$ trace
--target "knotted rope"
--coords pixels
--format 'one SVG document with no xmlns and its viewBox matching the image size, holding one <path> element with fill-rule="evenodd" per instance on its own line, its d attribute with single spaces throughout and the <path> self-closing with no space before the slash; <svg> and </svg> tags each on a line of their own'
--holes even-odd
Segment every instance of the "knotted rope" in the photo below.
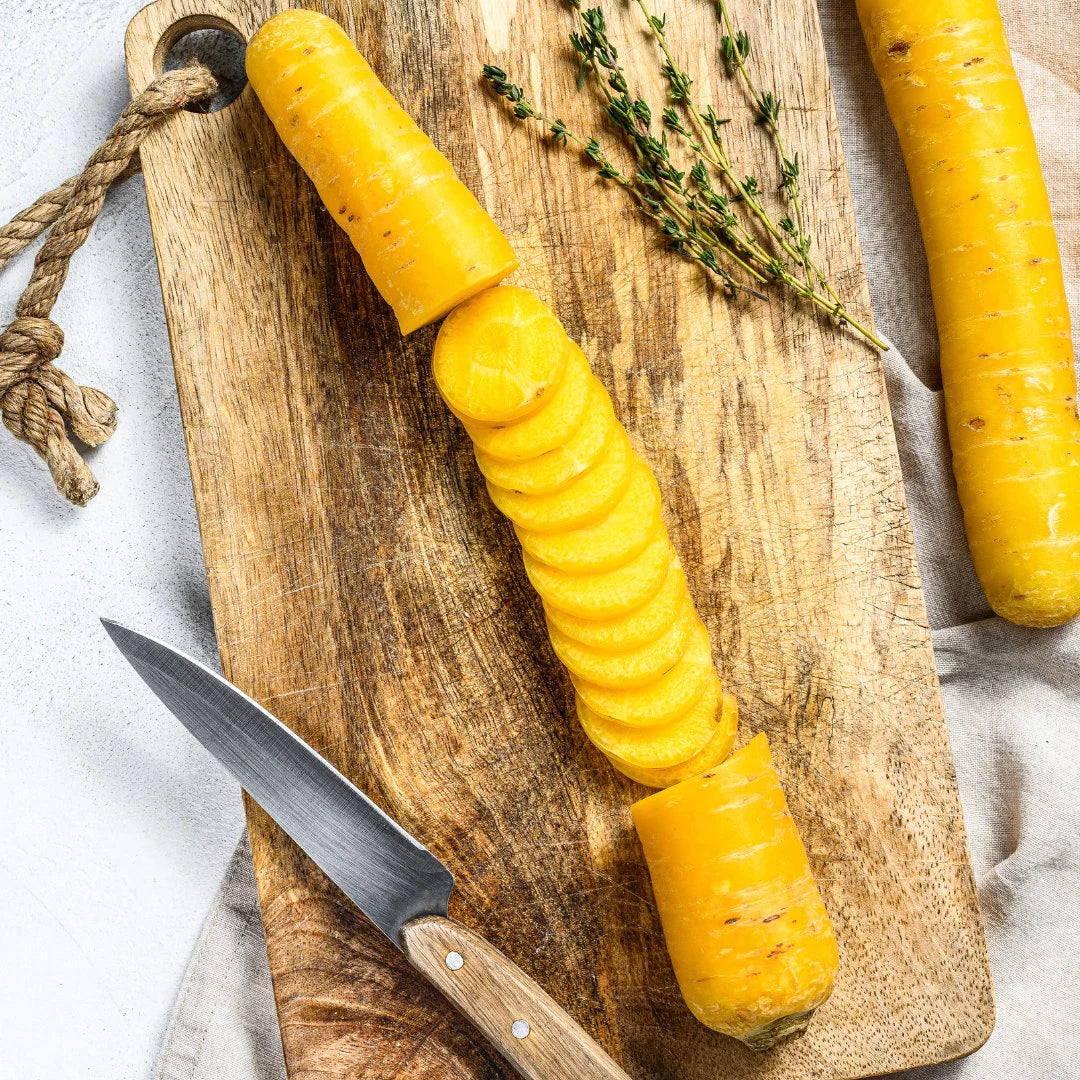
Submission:
<svg viewBox="0 0 1080 1080">
<path fill-rule="evenodd" d="M 0 229 L 0 268 L 50 226 L 50 232 L 36 258 L 31 278 L 16 304 L 16 319 L 0 335 L 0 408 L 5 426 L 15 437 L 29 444 L 47 464 L 57 488 L 71 502 L 83 506 L 98 492 L 98 481 L 68 438 L 67 428 L 84 444 L 96 447 L 115 432 L 117 405 L 100 390 L 81 386 L 53 365 L 63 346 L 63 332 L 49 317 L 65 281 L 71 257 L 84 242 L 104 202 L 107 191 L 139 170 L 138 148 L 146 133 L 164 118 L 193 103 L 209 103 L 217 89 L 215 79 L 203 65 L 196 63 L 163 74 L 125 108 L 109 136 L 90 158 L 82 172 L 46 194 Z"/>
</svg>

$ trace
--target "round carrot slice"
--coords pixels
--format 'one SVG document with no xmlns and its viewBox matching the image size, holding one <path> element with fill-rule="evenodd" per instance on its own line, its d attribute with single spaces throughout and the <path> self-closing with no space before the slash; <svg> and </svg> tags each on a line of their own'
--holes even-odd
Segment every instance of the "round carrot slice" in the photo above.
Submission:
<svg viewBox="0 0 1080 1080">
<path fill-rule="evenodd" d="M 560 661 L 574 674 L 598 686 L 614 689 L 632 688 L 652 683 L 675 665 L 685 650 L 689 633 L 697 617 L 688 597 L 682 613 L 673 623 L 669 630 L 653 641 L 638 649 L 620 653 L 598 650 L 574 641 L 549 623 L 548 630 L 553 648 Z"/>
<path fill-rule="evenodd" d="M 577 700 L 578 717 L 587 736 L 604 753 L 639 768 L 661 769 L 681 765 L 702 751 L 717 729 L 721 690 L 720 680 L 713 672 L 696 697 L 680 715 L 665 724 L 644 728 L 627 726 L 597 713 L 579 696 Z"/>
<path fill-rule="evenodd" d="M 489 454 L 477 445 L 474 449 L 476 460 L 484 477 L 499 487 L 529 495 L 547 494 L 560 490 L 596 462 L 606 449 L 617 424 L 608 394 L 599 381 L 592 378 L 582 421 L 567 442 L 537 456 L 518 461 L 508 461 Z M 561 386 L 547 406 L 536 417 L 554 407 L 562 391 Z M 571 377 L 568 371 L 563 384 Z"/>
<path fill-rule="evenodd" d="M 582 618 L 545 603 L 545 613 L 549 622 L 570 638 L 594 648 L 615 652 L 632 650 L 653 641 L 668 629 L 681 612 L 683 603 L 689 599 L 683 570 L 676 556 L 671 562 L 662 585 L 655 594 L 641 605 L 623 614 L 610 618 Z"/>
<path fill-rule="evenodd" d="M 519 287 L 503 286 L 484 291 L 457 307 L 444 321 L 437 338 L 432 363 L 436 383 L 445 400 L 462 415 L 484 422 L 507 422 L 535 411 L 564 376 L 567 336 L 557 318 L 533 292 Z"/>
<path fill-rule="evenodd" d="M 724 693 L 722 697 L 721 716 L 712 736 L 700 751 L 683 763 L 665 768 L 644 768 L 633 765 L 605 752 L 605 756 L 618 771 L 632 780 L 649 787 L 665 788 L 700 775 L 722 763 L 730 753 L 736 737 L 738 722 L 738 708 L 736 700 L 732 695 Z"/>
<path fill-rule="evenodd" d="M 674 554 L 665 530 L 661 527 L 640 554 L 628 563 L 613 570 L 595 574 L 570 574 L 545 565 L 523 550 L 523 556 L 526 572 L 533 586 L 545 602 L 547 608 L 557 608 L 577 617 L 603 619 L 622 615 L 644 604 L 661 588 Z"/>
<path fill-rule="evenodd" d="M 587 359 L 576 344 L 568 341 L 566 365 L 563 379 L 539 410 L 515 422 L 495 425 L 472 421 L 451 408 L 463 423 L 476 448 L 495 458 L 512 461 L 534 458 L 567 443 L 582 423 L 590 396 L 598 387 L 606 395 L 606 391 L 592 374 Z"/>
<path fill-rule="evenodd" d="M 610 689 L 585 680 L 571 672 L 571 678 L 580 698 L 596 713 L 625 725 L 637 727 L 664 725 L 687 710 L 700 694 L 708 678 L 716 673 L 712 661 L 710 640 L 704 624 L 695 615 L 695 625 L 691 628 L 683 655 L 671 668 L 651 683 L 630 689 Z"/>
<path fill-rule="evenodd" d="M 586 573 L 602 572 L 625 564 L 642 550 L 660 525 L 661 498 L 659 489 L 650 468 L 638 456 L 632 455 L 629 482 L 623 494 L 602 519 L 576 529 L 554 532 L 535 532 L 520 527 L 515 530 L 523 548 L 540 561 L 567 572 Z"/>
<path fill-rule="evenodd" d="M 500 488 L 488 482 L 488 492 L 496 507 L 516 525 L 539 532 L 575 529 L 601 519 L 617 501 L 626 489 L 630 479 L 632 453 L 627 436 L 621 427 L 615 430 L 606 451 L 596 463 L 565 487 L 550 495 L 526 495 Z"/>
</svg>

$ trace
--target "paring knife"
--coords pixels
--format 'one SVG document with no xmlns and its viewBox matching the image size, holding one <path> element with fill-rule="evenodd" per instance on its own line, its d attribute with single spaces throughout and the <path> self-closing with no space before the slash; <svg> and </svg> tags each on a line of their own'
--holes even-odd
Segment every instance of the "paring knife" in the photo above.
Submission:
<svg viewBox="0 0 1080 1080">
<path fill-rule="evenodd" d="M 318 866 L 499 1051 L 527 1080 L 629 1080 L 625 1073 L 551 997 L 488 942 L 448 916 L 448 900 L 455 881 L 450 870 L 299 737 L 248 696 L 210 669 L 167 645 L 102 618 L 111 639 L 159 699 L 224 766 Z"/>
</svg>

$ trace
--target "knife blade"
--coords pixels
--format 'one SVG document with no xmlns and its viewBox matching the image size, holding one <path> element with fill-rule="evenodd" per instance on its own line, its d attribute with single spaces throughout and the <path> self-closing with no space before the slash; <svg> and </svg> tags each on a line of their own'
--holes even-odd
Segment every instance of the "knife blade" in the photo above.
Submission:
<svg viewBox="0 0 1080 1080">
<path fill-rule="evenodd" d="M 344 893 L 464 1015 L 471 1019 L 526 1080 L 630 1080 L 617 1064 L 547 993 L 483 938 L 448 917 L 448 900 L 455 881 L 449 869 L 302 739 L 255 701 L 211 669 L 169 645 L 104 618 L 101 623 L 122 654 L 159 699 Z"/>
<path fill-rule="evenodd" d="M 259 704 L 210 669 L 161 642 L 104 619 L 105 630 L 138 674 L 179 720 L 239 781 L 255 800 L 395 945 L 401 946 L 400 931 L 407 922 L 422 915 L 446 915 L 454 879 L 448 868 L 380 809 L 335 768 Z"/>
</svg>

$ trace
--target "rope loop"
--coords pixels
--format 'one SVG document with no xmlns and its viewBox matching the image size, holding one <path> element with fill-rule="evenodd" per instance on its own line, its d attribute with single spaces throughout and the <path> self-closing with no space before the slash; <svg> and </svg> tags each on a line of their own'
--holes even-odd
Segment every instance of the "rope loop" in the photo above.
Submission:
<svg viewBox="0 0 1080 1080">
<path fill-rule="evenodd" d="M 209 103 L 217 89 L 213 75 L 197 61 L 181 69 L 164 73 L 125 108 L 108 138 L 92 155 L 82 172 L 41 197 L 0 229 L 0 268 L 48 228 L 50 232 L 37 255 L 30 280 L 16 304 L 16 317 L 0 335 L 0 411 L 5 426 L 15 437 L 29 444 L 46 463 L 62 496 L 82 507 L 98 492 L 99 483 L 68 437 L 68 430 L 85 445 L 96 447 L 115 432 L 117 406 L 104 392 L 79 385 L 53 365 L 65 343 L 62 329 L 49 317 L 66 278 L 72 255 L 84 242 L 103 205 L 107 191 L 139 170 L 138 148 L 147 132 L 167 117 L 192 104 Z"/>
<path fill-rule="evenodd" d="M 0 396 L 26 376 L 32 376 L 42 364 L 50 362 L 59 356 L 63 346 L 63 333 L 60 327 L 50 319 L 25 316 L 16 318 L 0 335 Z"/>
</svg>

